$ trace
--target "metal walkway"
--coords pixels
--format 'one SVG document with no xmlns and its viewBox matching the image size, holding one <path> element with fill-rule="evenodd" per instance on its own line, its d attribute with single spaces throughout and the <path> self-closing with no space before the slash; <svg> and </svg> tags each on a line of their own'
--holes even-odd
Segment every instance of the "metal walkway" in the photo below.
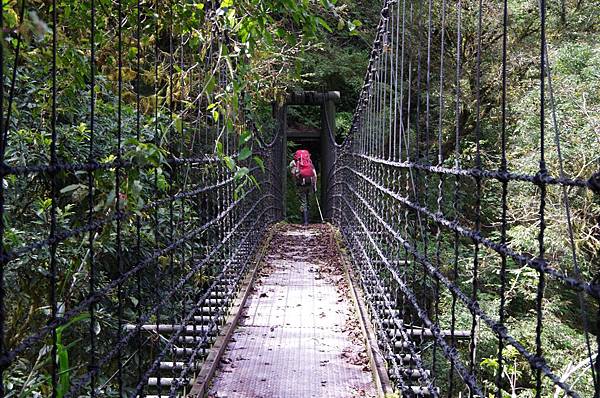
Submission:
<svg viewBox="0 0 600 398">
<path fill-rule="evenodd" d="M 325 226 L 304 227 L 288 226 L 276 235 L 271 243 L 253 290 L 243 309 L 242 318 L 225 352 L 208 397 L 343 397 L 376 396 L 363 336 L 351 300 L 348 296 L 348 284 L 332 243 L 331 230 Z"/>
</svg>

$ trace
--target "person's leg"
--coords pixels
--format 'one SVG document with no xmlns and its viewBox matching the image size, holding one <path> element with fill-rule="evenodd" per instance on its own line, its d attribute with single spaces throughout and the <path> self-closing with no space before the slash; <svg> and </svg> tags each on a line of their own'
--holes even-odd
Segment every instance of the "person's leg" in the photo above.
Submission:
<svg viewBox="0 0 600 398">
<path fill-rule="evenodd" d="M 299 200 L 299 205 L 300 203 L 299 209 L 301 213 L 304 211 L 305 207 L 306 206 L 304 193 L 303 188 L 301 185 L 298 185 L 297 188 L 297 192 Z"/>
<path fill-rule="evenodd" d="M 309 190 L 307 189 L 305 189 L 303 194 L 304 198 L 304 208 L 303 213 L 304 225 L 308 225 L 308 206 L 309 194 Z"/>
<path fill-rule="evenodd" d="M 306 226 L 308 223 L 308 193 L 307 186 L 303 185 L 298 185 L 297 188 L 298 193 L 300 202 L 300 209 L 303 220 L 303 222 Z"/>
</svg>

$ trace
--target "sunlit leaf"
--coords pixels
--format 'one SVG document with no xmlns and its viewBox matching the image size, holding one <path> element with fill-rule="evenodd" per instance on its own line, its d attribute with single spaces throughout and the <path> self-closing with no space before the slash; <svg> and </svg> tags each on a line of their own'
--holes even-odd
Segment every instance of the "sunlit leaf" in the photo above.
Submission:
<svg viewBox="0 0 600 398">
<path fill-rule="evenodd" d="M 235 171 L 236 165 L 235 160 L 228 156 L 225 156 L 224 159 L 225 163 L 229 170 L 233 171 L 234 169 Z"/>
<path fill-rule="evenodd" d="M 239 161 L 242 161 L 247 159 L 252 155 L 252 151 L 251 149 L 247 147 L 243 147 L 240 151 L 238 158 Z"/>
</svg>

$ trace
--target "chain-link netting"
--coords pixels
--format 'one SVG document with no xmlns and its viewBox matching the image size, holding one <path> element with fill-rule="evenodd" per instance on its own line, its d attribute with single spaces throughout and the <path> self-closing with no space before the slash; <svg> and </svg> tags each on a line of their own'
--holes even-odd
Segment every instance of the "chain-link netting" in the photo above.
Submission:
<svg viewBox="0 0 600 398">
<path fill-rule="evenodd" d="M 585 178 L 569 176 L 561 150 L 560 126 L 556 119 L 545 30 L 547 4 L 541 0 L 535 25 L 537 77 L 530 79 L 538 94 L 532 101 L 533 124 L 526 132 L 534 142 L 532 150 L 525 154 L 516 127 L 519 121 L 509 115 L 507 90 L 523 82 L 509 73 L 520 60 L 509 44 L 510 35 L 516 34 L 508 21 L 509 3 L 408 1 L 385 1 L 366 79 L 350 135 L 339 153 L 334 176 L 335 220 L 343 232 L 366 296 L 382 352 L 395 385 L 405 396 L 529 396 L 596 396 L 600 393 L 598 350 L 598 305 L 600 293 L 594 261 L 598 257 L 576 247 L 594 238 L 575 225 L 587 206 L 597 204 L 597 176 L 587 179 L 598 167 L 598 150 Z M 573 324 L 572 335 L 559 335 L 557 318 Z M 558 315 L 549 302 L 561 296 L 560 306 L 570 315 Z M 587 217 L 592 226 L 596 222 L 592 210 Z M 528 168 L 520 161 L 525 157 L 532 159 Z M 568 371 L 579 363 L 577 377 Z"/>
</svg>

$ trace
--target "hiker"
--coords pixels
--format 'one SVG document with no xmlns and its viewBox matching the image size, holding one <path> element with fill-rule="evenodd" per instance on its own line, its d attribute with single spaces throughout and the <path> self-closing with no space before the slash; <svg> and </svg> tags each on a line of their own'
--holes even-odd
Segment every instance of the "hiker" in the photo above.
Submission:
<svg viewBox="0 0 600 398">
<path fill-rule="evenodd" d="M 299 195 L 301 204 L 300 209 L 303 214 L 303 219 L 304 225 L 308 225 L 308 204 L 309 194 L 312 192 L 316 192 L 317 174 L 311 159 L 310 152 L 307 150 L 300 149 L 295 152 L 293 158 L 289 166 L 293 177 L 296 183 L 296 187 Z"/>
</svg>

